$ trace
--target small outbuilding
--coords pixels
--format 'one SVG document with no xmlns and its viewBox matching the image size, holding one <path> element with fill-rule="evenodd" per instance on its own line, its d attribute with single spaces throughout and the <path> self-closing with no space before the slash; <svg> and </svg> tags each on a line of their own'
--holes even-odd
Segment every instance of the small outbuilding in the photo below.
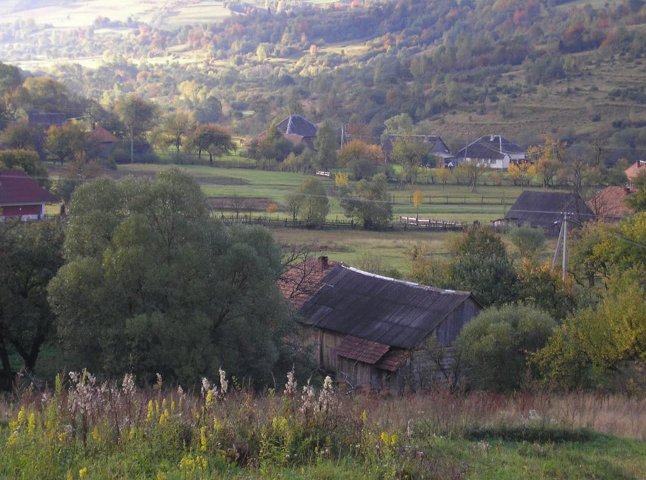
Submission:
<svg viewBox="0 0 646 480">
<path fill-rule="evenodd" d="M 509 225 L 526 225 L 537 228 L 542 228 L 547 235 L 558 235 L 563 220 L 566 214 L 573 225 L 580 225 L 595 218 L 595 214 L 578 194 L 565 192 L 527 191 L 523 191 L 507 213 L 502 223 Z"/>
<path fill-rule="evenodd" d="M 469 292 L 439 289 L 369 273 L 341 264 L 329 263 L 325 256 L 316 261 L 305 262 L 290 269 L 280 283 L 282 294 L 290 300 L 304 329 L 303 344 L 309 347 L 316 362 L 322 369 L 336 373 L 338 380 L 353 386 L 399 392 L 404 390 L 425 388 L 445 377 L 452 366 L 453 356 L 453 344 L 463 327 L 480 312 L 481 306 Z"/>
<path fill-rule="evenodd" d="M 6 221 L 7 219 L 30 220 L 39 220 L 45 218 L 45 204 L 58 203 L 58 199 L 39 185 L 36 181 L 20 170 L 2 170 L 0 173 L 0 221 Z"/>
</svg>

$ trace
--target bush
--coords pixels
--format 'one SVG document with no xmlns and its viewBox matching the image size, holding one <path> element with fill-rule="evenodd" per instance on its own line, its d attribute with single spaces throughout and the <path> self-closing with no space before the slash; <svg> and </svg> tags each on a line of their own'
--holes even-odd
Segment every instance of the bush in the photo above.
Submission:
<svg viewBox="0 0 646 480">
<path fill-rule="evenodd" d="M 553 319 L 541 310 L 525 305 L 508 305 L 500 307 L 492 307 L 484 311 L 464 328 L 456 343 L 459 357 L 463 365 L 468 385 L 474 388 L 487 390 L 504 391 L 516 390 L 521 387 L 527 368 L 527 354 L 536 351 L 544 346 L 556 325 Z"/>
</svg>

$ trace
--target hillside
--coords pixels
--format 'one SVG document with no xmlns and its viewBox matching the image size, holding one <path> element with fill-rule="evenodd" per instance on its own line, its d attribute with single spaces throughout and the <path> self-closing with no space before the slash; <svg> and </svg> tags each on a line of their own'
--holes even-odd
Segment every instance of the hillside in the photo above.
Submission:
<svg viewBox="0 0 646 480">
<path fill-rule="evenodd" d="M 261 132 L 275 117 L 298 110 L 319 123 L 326 118 L 356 134 L 377 141 L 387 119 L 403 113 L 410 115 L 418 132 L 440 134 L 456 150 L 478 135 L 498 132 L 526 146 L 539 141 L 545 133 L 598 150 L 609 164 L 621 157 L 636 158 L 644 154 L 640 146 L 646 137 L 646 95 L 644 91 L 646 42 L 646 9 L 640 1 L 588 2 L 519 1 L 454 2 L 446 0 L 319 4 L 277 1 L 258 8 L 248 3 L 153 1 L 116 3 L 109 6 L 100 2 L 10 2 L 11 12 L 2 16 L 9 23 L 0 35 L 0 59 L 34 72 L 49 73 L 63 80 L 71 89 L 109 105 L 126 93 L 136 93 L 168 107 L 199 108 L 215 97 L 223 106 L 222 121 L 243 137 Z"/>
</svg>

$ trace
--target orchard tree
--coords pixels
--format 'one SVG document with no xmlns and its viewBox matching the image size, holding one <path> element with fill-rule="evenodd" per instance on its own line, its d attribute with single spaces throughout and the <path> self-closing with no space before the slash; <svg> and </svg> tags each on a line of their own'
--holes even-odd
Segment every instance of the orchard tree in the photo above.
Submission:
<svg viewBox="0 0 646 480">
<path fill-rule="evenodd" d="M 390 223 L 392 216 L 392 203 L 388 192 L 386 176 L 383 174 L 376 174 L 371 181 L 366 180 L 362 180 L 356 184 L 352 190 L 345 188 L 341 190 L 341 205 L 347 217 L 356 217 L 361 223 L 365 229 L 377 229 L 386 227 Z"/>
<path fill-rule="evenodd" d="M 54 339 L 53 335 L 55 330 L 54 317 L 47 300 L 47 286 L 63 263 L 63 234 L 62 225 L 52 220 L 26 223 L 0 223 L 0 361 L 2 369 L 0 373 L 0 387 L 9 387 L 15 367 L 23 368 L 30 372 L 36 367 L 37 359 L 44 344 Z M 12 364 L 12 352 L 21 360 L 19 365 Z"/>
<path fill-rule="evenodd" d="M 297 210 L 292 209 L 293 214 L 296 210 L 296 215 L 309 227 L 319 227 L 324 225 L 329 209 L 329 203 L 324 185 L 321 181 L 315 178 L 306 179 L 299 188 L 297 196 L 292 198 L 298 198 L 299 204 Z M 292 204 L 291 198 L 288 203 Z"/>
<path fill-rule="evenodd" d="M 147 132 L 156 122 L 156 117 L 157 109 L 154 104 L 134 95 L 130 95 L 119 99 L 116 105 L 116 111 L 120 119 L 126 128 L 127 134 L 130 141 L 130 162 L 134 163 L 134 145 L 135 139 Z"/>
<path fill-rule="evenodd" d="M 530 147 L 527 152 L 527 158 L 531 160 L 535 166 L 536 172 L 541 178 L 544 189 L 553 186 L 554 178 L 563 165 L 563 161 L 565 157 L 566 150 L 564 142 L 550 136 L 546 136 L 543 144 Z"/>
<path fill-rule="evenodd" d="M 42 136 L 26 121 L 20 121 L 8 125 L 0 135 L 0 142 L 8 148 L 22 150 L 38 150 L 42 145 Z"/>
<path fill-rule="evenodd" d="M 406 139 L 402 138 L 394 142 L 393 149 L 391 156 L 393 162 L 401 165 L 404 171 L 406 181 L 414 184 L 416 180 L 419 167 L 422 165 L 430 151 L 430 144 L 413 139 Z"/>
<path fill-rule="evenodd" d="M 270 381 L 272 368 L 283 354 L 283 340 L 291 327 L 285 306 L 275 283 L 281 271 L 280 253 L 269 232 L 261 228 L 228 228 L 210 217 L 204 195 L 191 177 L 174 169 L 159 174 L 156 180 L 130 179 L 117 183 L 104 177 L 79 186 L 71 199 L 65 248 L 66 263 L 49 285 L 50 303 L 57 316 L 61 342 L 70 357 L 70 368 L 85 367 L 114 377 L 129 371 L 151 380 L 157 372 L 170 379 L 184 383 L 196 382 L 202 376 L 213 377 L 221 365 L 240 379 L 249 378 L 260 383 Z"/>
<path fill-rule="evenodd" d="M 213 163 L 213 156 L 218 157 L 236 150 L 236 146 L 229 132 L 224 128 L 214 124 L 203 124 L 197 126 L 191 134 L 189 142 L 198 150 L 198 158 L 200 158 L 203 151 L 209 152 L 209 162 Z"/>
<path fill-rule="evenodd" d="M 377 172 L 379 166 L 384 164 L 384 156 L 380 146 L 369 144 L 359 140 L 352 140 L 339 149 L 337 156 L 339 165 L 352 170 L 355 180 L 360 180 L 364 178 L 369 179 Z"/>
<path fill-rule="evenodd" d="M 170 113 L 164 117 L 159 128 L 155 132 L 155 136 L 159 144 L 165 147 L 172 147 L 175 151 L 175 158 L 180 159 L 180 152 L 187 142 L 187 139 L 196 126 L 195 115 L 191 112 L 183 110 Z"/>
<path fill-rule="evenodd" d="M 68 122 L 60 126 L 54 125 L 50 126 L 46 132 L 45 149 L 49 159 L 53 161 L 58 161 L 62 165 L 75 159 L 87 158 L 89 143 L 86 133 L 81 126 L 75 123 Z"/>
</svg>

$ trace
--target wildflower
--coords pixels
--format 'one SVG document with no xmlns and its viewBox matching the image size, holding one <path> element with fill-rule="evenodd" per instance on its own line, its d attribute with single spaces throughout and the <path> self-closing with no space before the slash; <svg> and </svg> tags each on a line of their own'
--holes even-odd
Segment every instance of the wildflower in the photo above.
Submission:
<svg viewBox="0 0 646 480">
<path fill-rule="evenodd" d="M 323 386 L 319 395 L 317 411 L 322 413 L 326 413 L 332 409 L 336 404 L 336 398 L 335 398 L 332 380 L 330 376 L 326 376 L 324 381 Z"/>
<path fill-rule="evenodd" d="M 295 396 L 297 388 L 297 382 L 295 379 L 295 371 L 293 366 L 292 370 L 287 373 L 287 378 L 288 380 L 285 386 L 285 395 L 293 398 Z"/>
<path fill-rule="evenodd" d="M 162 385 L 162 377 L 160 373 L 156 373 L 156 382 L 153 388 L 156 390 L 161 391 Z"/>
<path fill-rule="evenodd" d="M 36 415 L 33 411 L 29 416 L 28 421 L 28 433 L 32 434 L 35 430 L 36 426 Z"/>
<path fill-rule="evenodd" d="M 25 407 L 23 405 L 19 411 L 17 417 L 17 423 L 18 425 L 22 425 L 23 424 L 25 419 L 26 413 Z"/>
<path fill-rule="evenodd" d="M 228 389 L 228 382 L 226 379 L 226 372 L 221 368 L 219 368 L 220 385 L 220 389 L 223 396 L 224 395 L 226 394 Z"/>
<path fill-rule="evenodd" d="M 396 445 L 398 438 L 397 434 L 392 434 L 390 440 L 390 446 L 394 447 Z"/>
<path fill-rule="evenodd" d="M 207 392 L 205 402 L 206 407 L 210 407 L 213 403 L 214 400 L 213 389 L 209 389 Z"/>
<path fill-rule="evenodd" d="M 94 442 L 99 442 L 101 437 L 99 431 L 98 426 L 94 426 L 94 427 L 91 432 L 91 438 L 92 438 Z"/>
<path fill-rule="evenodd" d="M 135 387 L 134 375 L 130 373 L 126 373 L 122 382 L 122 391 L 125 396 L 129 398 L 133 397 L 135 392 L 136 386 Z"/>
<path fill-rule="evenodd" d="M 82 479 L 86 477 L 87 475 L 88 470 L 87 467 L 84 467 L 79 470 L 79 478 Z"/>
<path fill-rule="evenodd" d="M 146 419 L 147 421 L 151 421 L 153 417 L 154 413 L 153 406 L 153 401 L 151 400 L 149 400 L 147 408 L 147 412 Z"/>
<path fill-rule="evenodd" d="M 382 442 L 385 446 L 388 446 L 389 442 L 389 436 L 387 432 L 383 431 L 382 431 L 380 435 L 380 438 Z"/>
<path fill-rule="evenodd" d="M 168 420 L 170 417 L 169 411 L 166 409 L 164 409 L 159 419 L 159 424 L 162 425 L 166 424 L 168 421 Z"/>
<path fill-rule="evenodd" d="M 66 476 L 66 480 L 74 480 L 74 478 L 72 472 L 68 470 Z"/>
<path fill-rule="evenodd" d="M 367 422 L 367 411 L 364 409 L 361 414 L 361 420 L 363 425 L 365 426 Z"/>
<path fill-rule="evenodd" d="M 204 452 L 206 452 L 208 447 L 208 441 L 206 433 L 206 426 L 202 426 L 200 429 L 200 450 Z"/>
</svg>

